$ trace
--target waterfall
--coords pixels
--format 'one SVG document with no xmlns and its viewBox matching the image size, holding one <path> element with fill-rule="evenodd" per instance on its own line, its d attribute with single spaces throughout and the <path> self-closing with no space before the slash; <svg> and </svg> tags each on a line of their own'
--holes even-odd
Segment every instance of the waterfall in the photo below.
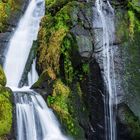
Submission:
<svg viewBox="0 0 140 140">
<path fill-rule="evenodd" d="M 30 71 L 28 75 L 28 86 L 26 87 L 19 88 L 19 86 L 18 86 L 22 76 L 26 62 L 27 62 L 28 56 L 33 43 L 33 41 L 37 39 L 37 35 L 39 30 L 39 26 L 41 19 L 44 15 L 45 11 L 45 4 L 44 0 L 31 0 L 25 12 L 25 13 L 21 19 L 15 32 L 11 38 L 9 44 L 8 52 L 7 52 L 4 66 L 4 70 L 7 77 L 7 86 L 8 86 L 12 89 L 14 93 L 16 109 L 17 131 L 17 137 L 16 135 L 17 140 L 69 140 L 62 133 L 58 122 L 51 109 L 48 108 L 45 102 L 41 96 L 37 93 L 29 88 L 37 79 L 38 77 L 35 67 L 35 60 L 34 60 Z"/>
<path fill-rule="evenodd" d="M 43 98 L 37 93 L 33 91 L 28 89 L 28 93 L 25 88 L 25 90 L 18 92 L 20 91 L 17 91 L 14 93 L 15 97 L 16 108 L 17 120 L 17 140 L 65 140 L 69 139 L 62 135 L 62 134 L 60 130 L 58 122 L 55 117 L 52 111 L 52 110 L 47 107 L 45 102 Z"/>
<path fill-rule="evenodd" d="M 94 15 L 93 24 L 95 35 L 95 49 L 100 50 L 100 54 L 96 54 L 96 58 L 98 61 L 102 70 L 102 73 L 105 85 L 106 91 L 105 90 L 106 94 L 104 100 L 105 108 L 104 106 L 105 114 L 105 130 L 106 140 L 116 140 L 116 115 L 117 99 L 116 86 L 116 82 L 115 78 L 116 78 L 114 66 L 114 48 L 113 43 L 115 39 L 115 35 L 114 18 L 114 10 L 110 4 L 108 0 L 106 1 L 100 0 L 96 0 L 95 5 L 95 6 L 93 9 Z"/>
<path fill-rule="evenodd" d="M 23 73 L 24 67 L 26 63 L 28 56 L 29 53 L 33 43 L 33 40 L 36 40 L 39 28 L 39 24 L 43 15 L 44 15 L 44 1 L 42 0 L 31 0 L 31 1 L 24 15 L 21 19 L 15 32 L 11 39 L 10 38 L 8 53 L 7 51 L 4 67 L 5 73 L 7 77 L 7 86 L 13 87 L 11 86 L 18 87 L 19 82 Z M 11 73 L 12 70 L 12 75 Z"/>
</svg>

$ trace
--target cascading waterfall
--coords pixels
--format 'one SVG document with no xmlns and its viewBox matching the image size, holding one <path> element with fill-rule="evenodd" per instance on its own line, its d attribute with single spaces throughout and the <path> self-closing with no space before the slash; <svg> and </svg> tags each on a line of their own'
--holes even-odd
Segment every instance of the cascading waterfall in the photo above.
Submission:
<svg viewBox="0 0 140 140">
<path fill-rule="evenodd" d="M 37 73 L 35 69 L 35 60 L 34 60 L 32 65 L 31 70 L 28 75 L 28 87 L 25 87 L 19 88 L 19 83 L 21 79 L 28 56 L 33 43 L 33 41 L 37 39 L 37 35 L 39 30 L 39 26 L 41 19 L 44 15 L 45 11 L 45 4 L 44 0 L 31 0 L 24 15 L 21 19 L 16 30 L 11 39 L 9 44 L 9 48 L 6 57 L 4 68 L 7 78 L 7 86 L 11 87 L 14 92 L 16 108 L 17 130 L 17 140 L 65 140 L 69 139 L 65 137 L 61 132 L 58 122 L 51 109 L 48 108 L 45 102 L 41 96 L 39 94 L 32 90 L 30 90 L 30 86 L 36 81 L 38 77 Z"/>
<path fill-rule="evenodd" d="M 24 15 L 21 19 L 16 30 L 9 43 L 9 47 L 8 51 L 6 55 L 6 61 L 5 59 L 4 69 L 7 76 L 7 86 L 11 86 L 18 87 L 19 82 L 23 73 L 23 67 L 25 66 L 28 56 L 29 53 L 33 43 L 33 40 L 36 40 L 39 28 L 39 24 L 43 15 L 44 15 L 44 1 L 42 0 L 31 0 L 31 1 Z M 11 75 L 11 71 L 13 72 Z"/>
<path fill-rule="evenodd" d="M 114 10 L 110 4 L 108 0 L 106 1 L 100 0 L 96 0 L 95 5 L 94 9 L 93 7 L 94 14 L 94 18 L 93 25 L 95 33 L 95 40 L 96 44 L 95 49 L 99 49 L 102 51 L 98 54 L 96 54 L 96 58 L 98 61 L 102 70 L 103 70 L 102 73 L 104 80 L 106 91 L 105 90 L 106 94 L 104 99 L 105 113 L 105 130 L 106 140 L 116 140 L 116 111 L 117 103 L 116 86 L 116 82 L 115 78 L 116 78 L 115 74 L 114 65 L 114 51 L 113 44 L 115 37 L 114 18 Z"/>
<path fill-rule="evenodd" d="M 25 91 L 28 90 L 23 88 L 22 90 L 14 92 L 15 98 L 16 107 L 17 121 L 17 140 L 65 140 L 69 139 L 62 135 L 62 134 L 60 130 L 59 125 L 52 111 L 52 110 L 47 107 L 45 102 L 41 96 L 37 93 L 31 90 Z"/>
</svg>

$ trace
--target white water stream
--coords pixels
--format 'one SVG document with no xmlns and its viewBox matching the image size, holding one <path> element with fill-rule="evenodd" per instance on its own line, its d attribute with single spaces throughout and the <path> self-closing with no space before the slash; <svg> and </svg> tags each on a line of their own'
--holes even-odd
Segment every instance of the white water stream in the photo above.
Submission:
<svg viewBox="0 0 140 140">
<path fill-rule="evenodd" d="M 9 47 L 8 51 L 6 55 L 6 61 L 5 59 L 4 69 L 7 79 L 7 86 L 11 87 L 14 92 L 16 108 L 17 130 L 17 140 L 69 140 L 62 133 L 58 122 L 51 109 L 48 108 L 45 102 L 41 96 L 39 94 L 32 90 L 30 90 L 30 86 L 37 80 L 38 76 L 35 67 L 35 61 L 33 62 L 31 70 L 28 75 L 28 87 L 25 87 L 19 88 L 19 83 L 21 79 L 28 56 L 33 43 L 33 41 L 37 39 L 37 35 L 39 30 L 39 26 L 41 19 L 44 15 L 45 11 L 45 4 L 44 0 L 31 0 L 28 6 L 24 15 L 21 19 L 16 30 L 11 39 L 9 43 Z"/>
<path fill-rule="evenodd" d="M 97 43 L 96 49 L 101 49 L 101 51 L 98 56 L 97 54 L 96 57 L 96 58 L 98 61 L 102 70 L 103 70 L 102 73 L 104 80 L 106 91 L 106 95 L 104 100 L 105 104 L 105 123 L 106 131 L 105 129 L 106 140 L 116 140 L 116 106 L 117 102 L 116 87 L 116 83 L 115 78 L 116 78 L 115 74 L 114 65 L 114 58 L 113 43 L 115 38 L 114 15 L 114 10 L 110 4 L 108 0 L 105 1 L 101 0 L 96 0 L 95 4 L 95 8 L 93 9 L 94 13 L 94 18 L 93 25 L 96 36 L 95 35 L 96 45 Z"/>
</svg>

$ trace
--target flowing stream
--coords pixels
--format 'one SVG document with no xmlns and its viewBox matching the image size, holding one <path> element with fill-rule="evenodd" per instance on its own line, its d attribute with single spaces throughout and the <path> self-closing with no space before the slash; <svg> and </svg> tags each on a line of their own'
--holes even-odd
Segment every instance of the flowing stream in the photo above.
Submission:
<svg viewBox="0 0 140 140">
<path fill-rule="evenodd" d="M 7 86 L 8 86 L 13 90 L 15 99 L 16 108 L 17 130 L 17 140 L 68 140 L 68 138 L 63 135 L 60 129 L 59 123 L 58 122 L 51 109 L 48 108 L 45 102 L 41 96 L 37 93 L 29 88 L 37 79 L 38 77 L 35 67 L 35 60 L 34 60 L 30 71 L 28 74 L 28 86 L 26 87 L 19 88 L 19 83 L 23 74 L 25 65 L 27 61 L 29 53 L 33 43 L 33 41 L 37 39 L 37 35 L 39 30 L 39 26 L 41 19 L 44 15 L 45 11 L 45 4 L 44 0 L 31 0 L 25 12 L 25 13 L 21 19 L 15 32 L 11 38 L 9 44 L 8 52 L 7 52 L 4 66 L 4 70 L 6 74 L 7 78 Z"/>
<path fill-rule="evenodd" d="M 108 0 L 104 1 L 105 0 L 96 0 L 95 5 L 94 9 L 93 7 L 94 16 L 93 27 L 94 27 L 96 44 L 95 47 L 98 50 L 100 50 L 100 53 L 96 54 L 96 58 L 98 61 L 102 70 L 103 80 L 104 78 L 105 87 L 106 91 L 105 92 L 106 94 L 104 98 L 104 102 L 105 118 L 105 130 L 106 140 L 116 140 L 116 112 L 117 104 L 116 85 L 116 79 L 114 63 L 114 48 L 113 43 L 115 39 L 115 35 L 114 18 L 114 10 Z"/>
</svg>

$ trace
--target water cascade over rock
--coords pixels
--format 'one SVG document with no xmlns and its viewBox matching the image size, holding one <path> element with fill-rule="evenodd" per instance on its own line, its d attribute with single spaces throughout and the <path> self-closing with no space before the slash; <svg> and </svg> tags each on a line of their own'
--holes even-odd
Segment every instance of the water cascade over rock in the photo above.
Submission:
<svg viewBox="0 0 140 140">
<path fill-rule="evenodd" d="M 99 51 L 100 52 L 96 54 L 96 58 L 99 64 L 102 71 L 102 75 L 104 80 L 105 93 L 104 100 L 104 109 L 105 115 L 104 113 L 105 119 L 105 130 L 106 140 L 116 140 L 116 112 L 117 102 L 116 83 L 116 74 L 115 69 L 114 58 L 115 46 L 113 45 L 115 38 L 114 33 L 115 35 L 114 18 L 114 10 L 112 6 L 110 4 L 108 0 L 106 1 L 100 0 L 96 0 L 95 5 L 94 9 L 93 7 L 94 14 L 93 23 L 95 35 L 95 49 Z"/>
</svg>

